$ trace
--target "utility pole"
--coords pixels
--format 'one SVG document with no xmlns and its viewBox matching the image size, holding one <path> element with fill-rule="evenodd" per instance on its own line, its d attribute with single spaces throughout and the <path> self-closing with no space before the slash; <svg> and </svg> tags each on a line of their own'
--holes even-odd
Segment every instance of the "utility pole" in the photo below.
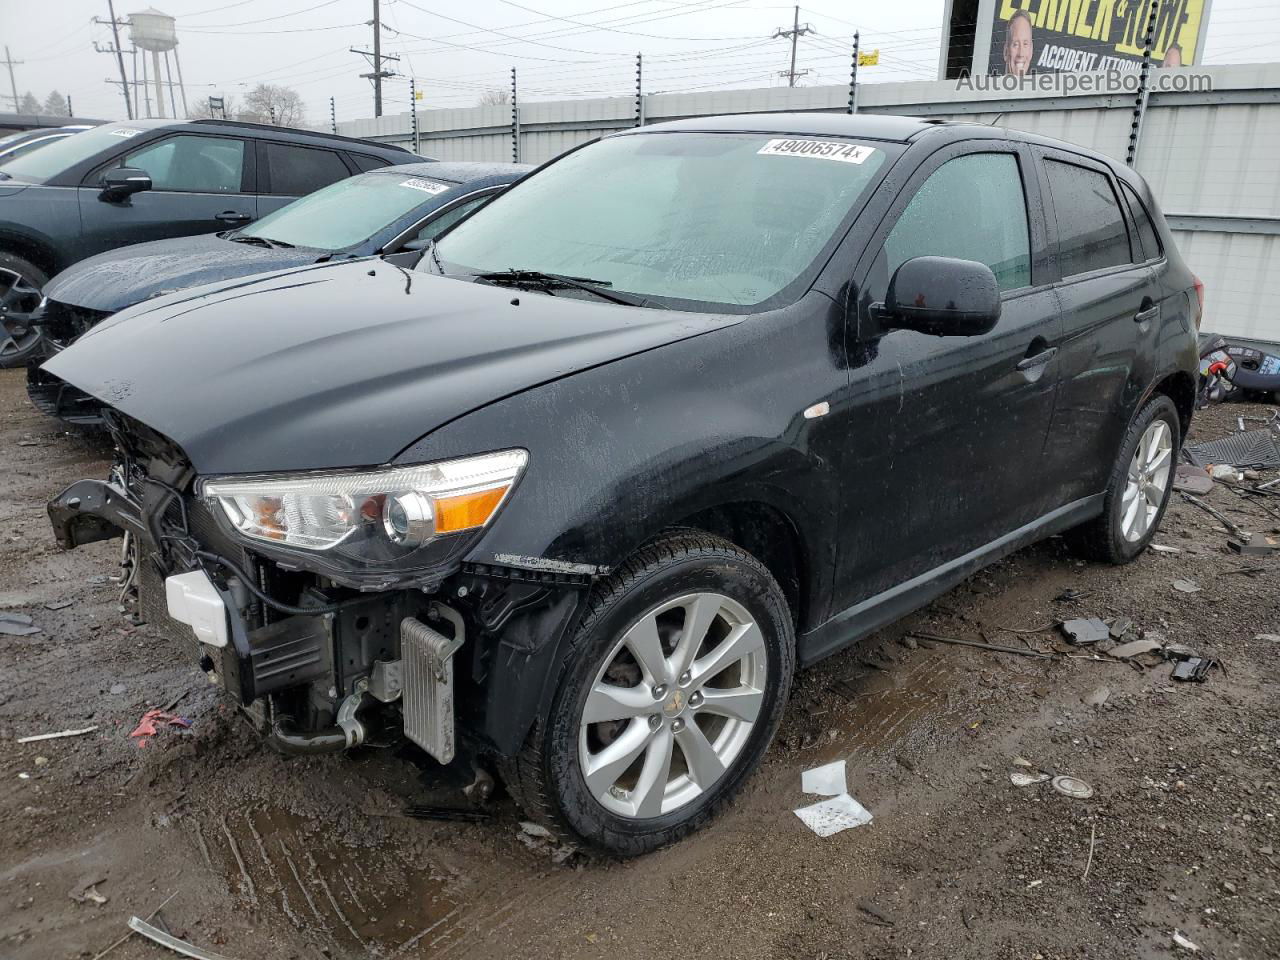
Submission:
<svg viewBox="0 0 1280 960">
<path fill-rule="evenodd" d="M 373 0 L 373 20 L 369 22 L 373 28 L 373 52 L 350 47 L 350 52 L 358 54 L 369 60 L 372 67 L 371 72 L 360 74 L 361 77 L 372 80 L 374 89 L 374 117 L 382 117 L 382 79 L 395 76 L 395 72 L 382 69 L 384 61 L 399 61 L 400 57 L 393 55 L 383 55 L 381 51 L 380 28 L 380 0 Z"/>
<path fill-rule="evenodd" d="M 104 50 L 95 43 L 95 51 L 114 53 L 116 58 L 120 75 L 121 91 L 125 100 L 128 119 L 134 119 L 134 113 L 129 91 L 129 83 L 124 64 L 119 34 L 119 27 L 124 21 L 118 21 L 114 13 L 114 7 L 113 0 L 108 0 L 109 20 L 114 42 L 112 46 Z M 95 17 L 94 22 L 100 24 L 104 22 Z"/>
<path fill-rule="evenodd" d="M 799 7 L 795 5 L 794 10 L 793 28 L 789 29 L 778 28 L 771 39 L 781 38 L 790 39 L 791 46 L 790 71 L 780 71 L 778 75 L 789 77 L 789 87 L 794 88 L 796 78 L 810 73 L 808 69 L 796 71 L 797 45 L 798 38 L 803 35 L 816 32 L 810 24 L 806 23 L 802 26 L 798 21 Z"/>
<path fill-rule="evenodd" d="M 11 85 L 12 92 L 13 108 L 15 113 L 19 112 L 20 105 L 13 68 L 16 65 L 21 65 L 24 61 L 14 61 L 11 56 L 7 44 L 5 47 L 5 63 L 8 69 Z"/>
</svg>

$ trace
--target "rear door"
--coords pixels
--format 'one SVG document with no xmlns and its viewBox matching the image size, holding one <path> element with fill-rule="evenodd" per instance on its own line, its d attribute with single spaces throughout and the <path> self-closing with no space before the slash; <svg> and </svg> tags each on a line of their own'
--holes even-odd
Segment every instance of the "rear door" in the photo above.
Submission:
<svg viewBox="0 0 1280 960">
<path fill-rule="evenodd" d="M 271 141 L 260 141 L 258 145 L 259 189 L 259 217 L 285 205 L 293 200 L 358 172 L 350 169 L 341 155 L 335 150 Z"/>
<path fill-rule="evenodd" d="M 851 392 L 847 415 L 846 469 L 860 498 L 844 504 L 836 592 L 838 607 L 847 607 L 975 550 L 1038 518 L 1044 511 L 1043 450 L 1052 414 L 1058 371 L 1056 352 L 1061 336 L 1056 300 L 1044 271 L 1045 238 L 1033 158 L 1022 145 L 987 140 L 958 143 L 935 153 L 910 177 L 900 194 L 862 257 L 858 325 L 850 341 Z M 1001 289 L 1002 311 L 996 327 L 987 334 L 970 337 L 939 337 L 902 329 L 884 330 L 868 308 L 883 300 L 894 269 L 907 259 L 928 254 L 980 261 L 993 269 Z"/>
<path fill-rule="evenodd" d="M 1143 356 L 1155 356 L 1153 339 L 1160 329 L 1160 308 L 1152 271 L 1120 199 L 1117 180 L 1105 164 L 1073 153 L 1037 147 L 1054 245 L 1054 269 L 1060 279 L 1055 286 L 1062 312 L 1064 337 L 1060 356 L 1061 386 L 1052 428 L 1046 475 L 1058 489 L 1057 499 L 1065 503 L 1101 492 L 1132 413 L 1147 380 L 1135 367 Z"/>
<path fill-rule="evenodd" d="M 215 232 L 248 223 L 256 216 L 256 199 L 252 192 L 253 160 L 249 146 L 243 138 L 182 133 L 152 141 L 113 160 L 109 167 L 129 166 L 143 169 L 151 176 L 153 188 L 119 200 L 102 200 L 100 182 L 105 167 L 92 172 L 78 189 L 85 256 L 130 244 L 173 237 Z"/>
</svg>

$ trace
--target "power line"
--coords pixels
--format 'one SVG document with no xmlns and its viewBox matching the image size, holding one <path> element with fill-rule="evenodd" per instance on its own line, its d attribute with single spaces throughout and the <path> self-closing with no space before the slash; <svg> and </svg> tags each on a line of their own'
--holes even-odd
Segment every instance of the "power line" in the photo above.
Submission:
<svg viewBox="0 0 1280 960">
<path fill-rule="evenodd" d="M 797 77 L 810 73 L 807 69 L 797 72 L 796 66 L 797 43 L 800 36 L 814 32 L 812 26 L 807 23 L 802 26 L 799 21 L 799 5 L 793 7 L 794 13 L 793 27 L 789 30 L 779 27 L 773 35 L 773 39 L 780 38 L 789 39 L 791 48 L 790 69 L 779 74 L 788 78 L 788 86 L 794 88 Z"/>
</svg>

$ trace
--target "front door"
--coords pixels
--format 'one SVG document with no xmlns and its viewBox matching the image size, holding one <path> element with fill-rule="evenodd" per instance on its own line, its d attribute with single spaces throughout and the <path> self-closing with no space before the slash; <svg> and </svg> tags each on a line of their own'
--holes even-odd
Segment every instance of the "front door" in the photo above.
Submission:
<svg viewBox="0 0 1280 960">
<path fill-rule="evenodd" d="M 83 257 L 126 245 L 165 238 L 216 232 L 245 225 L 257 217 L 257 198 L 252 192 L 250 145 L 240 138 L 182 134 L 149 143 L 115 161 L 112 166 L 135 167 L 146 171 L 152 178 L 152 189 L 118 200 L 102 200 L 99 179 L 101 171 L 92 174 L 78 190 L 83 234 Z"/>
<path fill-rule="evenodd" d="M 1032 156 L 1023 148 L 996 140 L 954 144 L 931 157 L 910 177 L 860 261 L 858 329 L 850 331 L 851 392 L 845 418 L 848 425 L 845 471 L 857 477 L 858 500 L 844 502 L 836 593 L 837 607 L 849 607 L 984 546 L 1041 516 L 1047 501 L 1043 478 L 1044 448 L 1054 404 L 1061 332 L 1055 295 L 1043 275 L 1045 238 Z M 892 272 L 906 260 L 927 254 L 979 261 L 993 269 L 1002 292 L 1002 315 L 992 332 L 974 337 L 940 337 L 899 329 L 883 329 L 869 305 L 883 301 Z"/>
</svg>

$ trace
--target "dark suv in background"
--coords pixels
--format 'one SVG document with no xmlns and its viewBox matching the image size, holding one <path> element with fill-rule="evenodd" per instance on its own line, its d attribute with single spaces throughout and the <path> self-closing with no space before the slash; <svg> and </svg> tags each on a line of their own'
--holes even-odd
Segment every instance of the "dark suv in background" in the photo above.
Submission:
<svg viewBox="0 0 1280 960">
<path fill-rule="evenodd" d="M 931 600 L 1011 550 L 1061 532 L 1084 557 L 1121 564 L 1141 555 L 1158 527 L 1195 400 L 1201 295 L 1144 181 L 1129 168 L 1076 146 L 988 126 L 877 116 L 778 114 L 688 120 L 625 131 L 575 150 L 534 172 L 439 238 L 412 272 L 366 261 L 320 265 L 235 286 L 165 296 L 114 315 L 46 364 L 49 370 L 104 402 L 120 457 L 108 478 L 78 481 L 49 504 L 63 546 L 125 534 L 126 571 L 151 619 L 193 636 L 193 654 L 232 696 L 269 719 L 276 744 L 296 752 L 341 749 L 399 732 L 443 763 L 454 759 L 456 737 L 495 759 L 527 813 L 599 850 L 626 855 L 651 850 L 709 822 L 760 761 L 780 721 L 794 672 Z"/>
<path fill-rule="evenodd" d="M 39 291 L 51 276 L 87 256 L 128 244 L 219 231 L 244 225 L 303 195 L 356 173 L 422 159 L 401 148 L 327 134 L 257 124 L 215 120 L 141 120 L 103 124 L 0 164 L 0 356 L 15 364 L 39 338 L 21 332 L 39 302 Z"/>
</svg>

